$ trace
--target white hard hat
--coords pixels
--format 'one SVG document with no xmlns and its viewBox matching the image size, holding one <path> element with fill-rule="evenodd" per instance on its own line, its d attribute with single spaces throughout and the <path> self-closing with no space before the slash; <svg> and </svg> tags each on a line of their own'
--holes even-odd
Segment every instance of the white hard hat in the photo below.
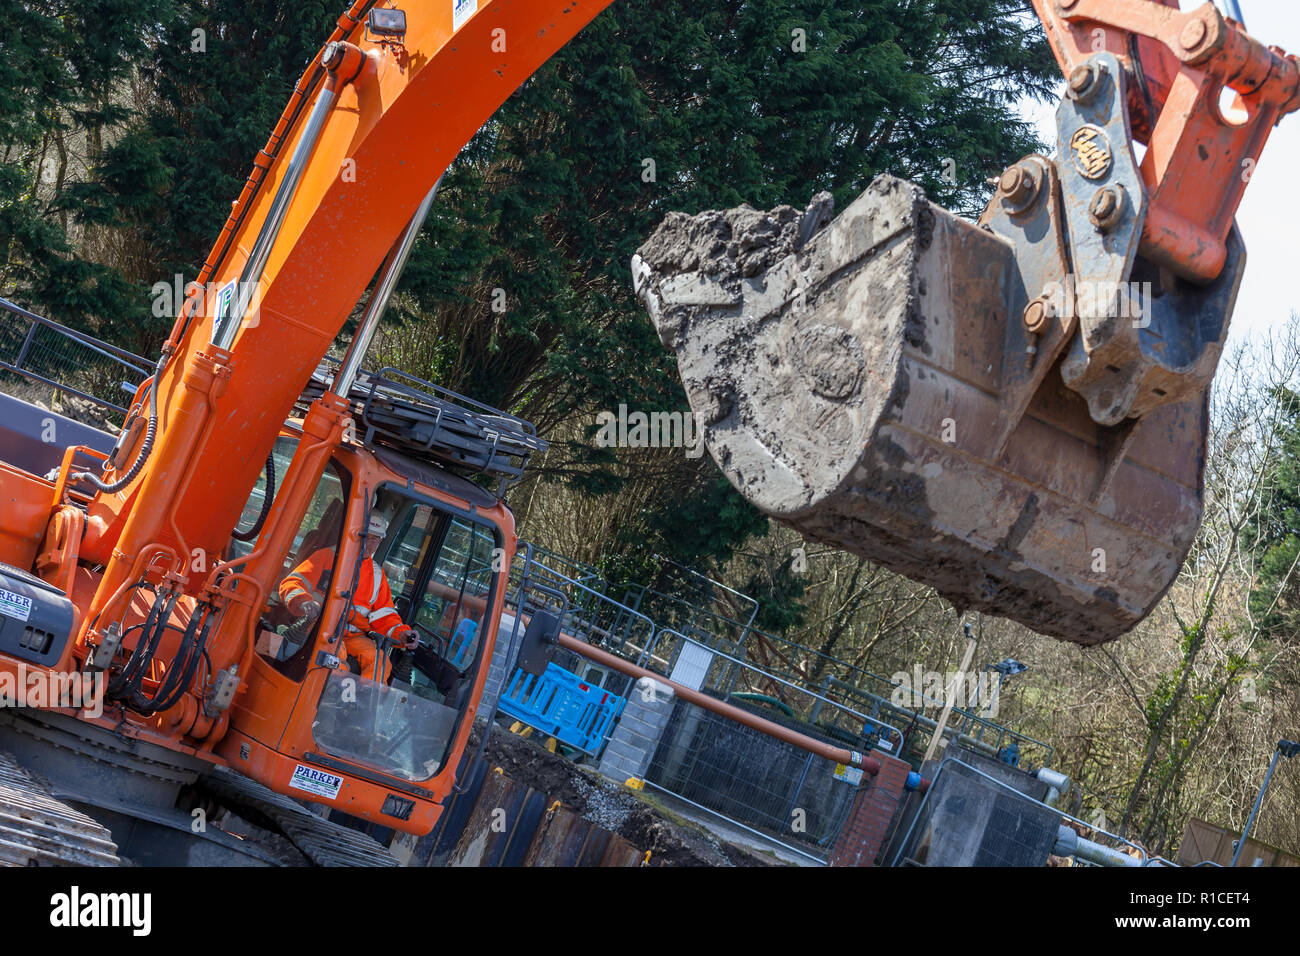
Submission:
<svg viewBox="0 0 1300 956">
<path fill-rule="evenodd" d="M 369 521 L 367 534 L 382 538 L 387 534 L 388 528 L 388 520 L 380 514 L 372 514 Z"/>
</svg>

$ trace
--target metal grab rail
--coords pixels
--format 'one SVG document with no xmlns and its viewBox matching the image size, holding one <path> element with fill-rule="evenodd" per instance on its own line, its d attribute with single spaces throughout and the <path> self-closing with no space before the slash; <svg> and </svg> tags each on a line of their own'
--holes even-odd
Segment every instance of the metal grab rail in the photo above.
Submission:
<svg viewBox="0 0 1300 956">
<path fill-rule="evenodd" d="M 570 596 L 573 620 L 584 627 L 592 622 L 599 613 L 602 601 L 621 612 L 623 606 L 610 601 L 599 587 L 601 582 L 595 570 L 579 564 L 559 554 L 534 544 L 534 566 L 539 579 L 545 578 L 558 588 L 581 586 L 583 592 Z M 561 562 L 585 572 L 578 577 L 555 570 L 555 566 Z M 612 628 L 599 628 L 607 634 L 614 632 Z M 511 572 L 513 580 L 514 574 L 513 567 Z"/>
<path fill-rule="evenodd" d="M 728 826 L 737 827 L 760 838 L 765 842 L 776 844 L 788 851 L 798 855 L 814 865 L 824 867 L 828 865 L 826 859 L 761 830 L 663 787 L 648 778 L 643 782 L 645 786 L 661 792 L 676 800 L 678 800 L 724 821 Z"/>
<path fill-rule="evenodd" d="M 637 663 L 646 656 L 656 637 L 656 626 L 654 621 L 644 614 L 610 597 L 598 590 L 553 569 L 534 556 L 532 560 L 533 565 L 552 578 L 558 586 L 575 589 L 580 600 L 571 601 L 575 631 L 582 636 L 588 637 L 593 627 L 602 631 L 595 623 L 596 614 L 602 609 L 616 613 L 618 617 L 627 619 L 622 628 L 627 632 L 635 622 L 642 622 L 647 627 L 645 646 L 641 651 Z M 600 645 L 618 652 L 630 643 L 626 636 L 622 641 L 614 642 L 602 636 L 599 641 Z M 584 616 L 579 618 L 579 610 Z M 606 632 L 612 638 L 612 633 Z"/>
<path fill-rule="evenodd" d="M 75 330 L 25 309 L 5 299 L 0 298 L 0 308 L 33 322 L 53 329 L 109 358 L 114 359 L 144 375 L 151 374 L 153 363 L 145 358 Z"/>
</svg>

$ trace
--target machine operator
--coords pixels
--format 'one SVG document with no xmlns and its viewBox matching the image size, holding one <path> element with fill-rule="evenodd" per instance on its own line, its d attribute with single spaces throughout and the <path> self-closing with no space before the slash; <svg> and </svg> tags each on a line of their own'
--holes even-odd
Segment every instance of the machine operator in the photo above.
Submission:
<svg viewBox="0 0 1300 956">
<path fill-rule="evenodd" d="M 382 515 L 371 515 L 362 549 L 361 562 L 344 639 L 346 657 L 356 658 L 363 676 L 386 684 L 391 674 L 391 665 L 386 654 L 368 633 L 374 632 L 399 642 L 402 647 L 413 650 L 419 643 L 417 632 L 405 624 L 394 607 L 389 582 L 374 556 L 388 529 L 388 522 Z M 326 582 L 333 569 L 336 553 L 334 548 L 321 548 L 310 555 L 280 582 L 279 593 L 287 609 L 299 619 L 313 620 L 320 614 Z"/>
</svg>

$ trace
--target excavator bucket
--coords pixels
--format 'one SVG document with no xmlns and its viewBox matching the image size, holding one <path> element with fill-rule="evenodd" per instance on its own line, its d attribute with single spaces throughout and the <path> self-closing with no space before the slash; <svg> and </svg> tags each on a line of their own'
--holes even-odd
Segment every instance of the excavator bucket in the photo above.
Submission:
<svg viewBox="0 0 1300 956">
<path fill-rule="evenodd" d="M 818 196 L 803 214 L 790 207 L 670 215 L 633 259 L 633 283 L 678 366 L 708 448 L 734 485 L 759 509 L 812 539 L 836 545 L 932 586 L 955 605 L 1012 618 L 1044 634 L 1088 646 L 1114 640 L 1149 613 L 1173 582 L 1197 532 L 1202 511 L 1209 385 L 1218 365 L 1246 256 L 1232 217 L 1273 124 L 1300 107 L 1297 59 L 1258 42 L 1209 3 L 1183 13 L 1172 0 L 1157 4 L 1034 0 L 1068 85 L 1056 111 L 1055 157 L 1027 156 L 1000 174 L 994 196 L 976 224 L 929 203 L 919 187 L 882 175 L 832 223 L 829 195 Z M 1226 122 L 1215 103 L 1230 87 L 1246 107 L 1240 122 Z"/>
<path fill-rule="evenodd" d="M 735 487 L 760 510 L 812 539 L 850 551 L 932 587 L 955 605 L 1014 619 L 1041 633 L 1087 646 L 1113 640 L 1141 621 L 1172 584 L 1200 523 L 1207 420 L 1204 381 L 1182 396 L 1110 426 L 1096 423 L 1084 398 L 1064 384 L 1061 368 L 1078 321 L 1071 313 L 1081 295 L 1040 298 L 1038 291 L 1069 274 L 1060 186 L 1053 162 L 1030 156 L 1019 167 L 1032 181 L 1037 200 L 1008 182 L 977 225 L 929 203 L 920 187 L 882 175 L 829 225 L 828 195 L 801 213 L 790 206 L 670 215 L 633 259 L 634 283 L 665 345 L 676 354 L 685 389 L 712 455 Z M 1207 340 L 1222 339 L 1235 290 L 1235 265 L 1216 284 L 1195 291 L 1195 308 L 1211 319 Z M 1162 308 L 1189 309 L 1171 292 Z"/>
</svg>

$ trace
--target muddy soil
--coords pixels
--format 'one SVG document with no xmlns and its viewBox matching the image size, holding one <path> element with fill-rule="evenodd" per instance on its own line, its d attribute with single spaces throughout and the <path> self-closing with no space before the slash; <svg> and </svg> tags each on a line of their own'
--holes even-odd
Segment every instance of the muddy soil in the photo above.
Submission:
<svg viewBox="0 0 1300 956">
<path fill-rule="evenodd" d="M 526 784 L 584 818 L 623 837 L 639 849 L 651 851 L 651 865 L 674 866 L 767 866 L 782 865 L 778 860 L 726 842 L 699 827 L 656 806 L 653 796 L 642 796 L 599 775 L 593 767 L 582 766 L 550 752 L 540 744 L 495 724 L 484 755 L 493 767 L 500 766 L 508 777 Z"/>
</svg>

